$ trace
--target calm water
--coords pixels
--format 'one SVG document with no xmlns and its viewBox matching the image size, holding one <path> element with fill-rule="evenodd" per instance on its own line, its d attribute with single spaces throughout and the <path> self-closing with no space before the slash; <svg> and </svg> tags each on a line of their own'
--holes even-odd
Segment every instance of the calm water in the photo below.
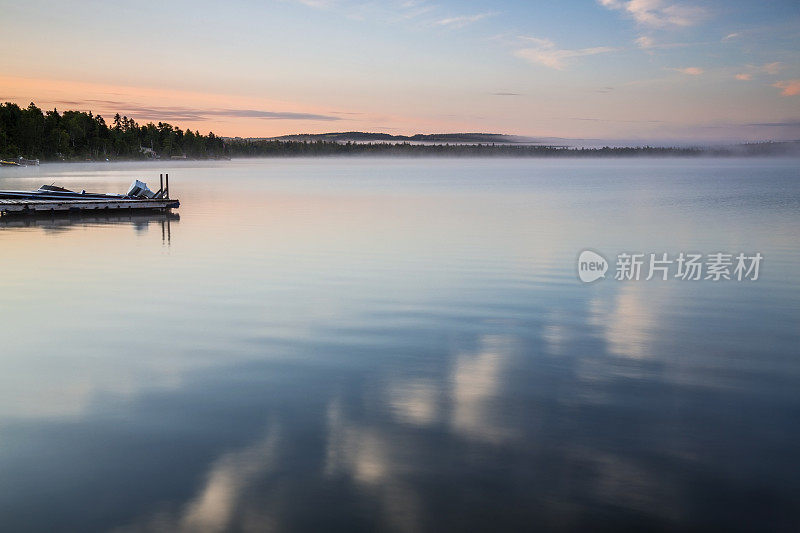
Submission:
<svg viewBox="0 0 800 533">
<path fill-rule="evenodd" d="M 33 188 L 48 182 L 79 189 L 123 192 L 135 177 L 157 185 L 159 172 L 170 172 L 172 193 L 183 201 L 178 216 L 0 220 L 0 529 L 7 531 L 363 531 L 704 529 L 797 531 L 800 526 L 800 168 L 797 160 L 602 160 L 591 161 L 314 159 L 203 163 L 58 165 L 0 170 L 0 188 Z M 576 256 L 587 247 L 614 258 L 618 252 L 761 252 L 765 259 L 756 282 L 600 281 L 586 286 L 576 279 Z"/>
</svg>

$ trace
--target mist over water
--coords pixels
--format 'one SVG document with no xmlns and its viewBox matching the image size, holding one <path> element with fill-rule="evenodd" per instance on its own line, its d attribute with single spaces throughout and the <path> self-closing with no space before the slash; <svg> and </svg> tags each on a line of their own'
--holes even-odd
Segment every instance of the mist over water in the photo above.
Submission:
<svg viewBox="0 0 800 533">
<path fill-rule="evenodd" d="M 157 186 L 159 172 L 169 172 L 171 194 L 182 202 L 175 214 L 0 219 L 0 339 L 0 525 L 11 531 L 85 530 L 90 531 L 362 531 L 706 529 L 791 531 L 800 528 L 799 468 L 800 346 L 800 167 L 796 159 L 688 159 L 502 160 L 341 158 L 184 163 L 57 165 L 0 170 L 0 189 L 33 189 L 44 183 L 97 192 L 124 192 L 134 178 Z M 613 281 L 579 282 L 575 259 L 587 248 L 612 260 L 620 252 L 762 253 L 761 277 L 755 282 Z"/>
</svg>

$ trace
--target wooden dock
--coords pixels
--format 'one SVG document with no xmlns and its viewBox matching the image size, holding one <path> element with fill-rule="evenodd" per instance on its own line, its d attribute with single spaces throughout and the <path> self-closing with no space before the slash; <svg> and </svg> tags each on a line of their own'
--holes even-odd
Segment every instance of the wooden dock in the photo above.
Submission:
<svg viewBox="0 0 800 533">
<path fill-rule="evenodd" d="M 114 195 L 71 191 L 54 185 L 44 185 L 35 191 L 0 191 L 0 216 L 17 215 L 42 215 L 59 213 L 76 214 L 144 213 L 150 211 L 160 211 L 165 212 L 180 206 L 180 201 L 169 198 L 169 174 L 159 174 L 160 189 L 155 192 L 150 191 L 145 183 L 136 179 L 126 195 Z"/>
<path fill-rule="evenodd" d="M 146 199 L 138 199 L 116 198 L 112 199 L 96 198 L 88 198 L 84 200 L 64 199 L 0 199 L 0 215 L 12 215 L 43 214 L 49 212 L 70 212 L 75 213 L 113 211 L 120 212 L 138 210 L 165 210 L 179 207 L 180 203 L 177 199 L 160 198 Z"/>
</svg>

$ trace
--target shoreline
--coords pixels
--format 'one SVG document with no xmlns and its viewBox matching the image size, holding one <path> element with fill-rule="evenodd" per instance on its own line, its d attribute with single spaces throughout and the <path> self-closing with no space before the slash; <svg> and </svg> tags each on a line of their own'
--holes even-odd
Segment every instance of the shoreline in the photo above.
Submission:
<svg viewBox="0 0 800 533">
<path fill-rule="evenodd" d="M 491 144 L 439 144 L 381 143 L 344 143 L 333 141 L 238 141 L 224 144 L 224 154 L 207 157 L 190 157 L 186 155 L 165 157 L 101 157 L 96 159 L 78 158 L 61 158 L 51 159 L 44 157 L 22 159 L 37 159 L 41 164 L 58 163 L 152 162 L 167 163 L 178 163 L 184 161 L 228 161 L 235 159 L 335 158 L 379 158 L 386 157 L 409 158 L 564 159 L 619 158 L 629 159 L 644 158 L 693 158 L 704 157 L 727 158 L 790 158 L 800 156 L 800 141 L 791 141 L 733 145 L 714 147 L 675 147 L 653 146 L 629 147 L 578 148 L 554 146 Z M 18 168 L 37 165 L 14 165 L 4 167 Z M 11 160 L 22 160 L 18 157 Z"/>
</svg>

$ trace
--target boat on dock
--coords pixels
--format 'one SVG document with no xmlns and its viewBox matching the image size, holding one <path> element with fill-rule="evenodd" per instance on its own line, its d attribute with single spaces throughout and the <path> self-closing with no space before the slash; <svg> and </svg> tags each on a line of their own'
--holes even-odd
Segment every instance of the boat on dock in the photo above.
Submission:
<svg viewBox="0 0 800 533">
<path fill-rule="evenodd" d="M 167 173 L 165 188 L 162 174 L 161 179 L 161 188 L 155 192 L 151 191 L 144 182 L 136 180 L 132 183 L 127 193 L 123 195 L 117 194 L 91 193 L 84 190 L 78 192 L 54 185 L 44 185 L 34 191 L 0 191 L 0 215 L 31 214 L 50 212 L 82 212 L 102 210 L 106 211 L 117 210 L 167 210 L 180 207 L 180 201 L 169 197 L 169 178 Z"/>
</svg>

